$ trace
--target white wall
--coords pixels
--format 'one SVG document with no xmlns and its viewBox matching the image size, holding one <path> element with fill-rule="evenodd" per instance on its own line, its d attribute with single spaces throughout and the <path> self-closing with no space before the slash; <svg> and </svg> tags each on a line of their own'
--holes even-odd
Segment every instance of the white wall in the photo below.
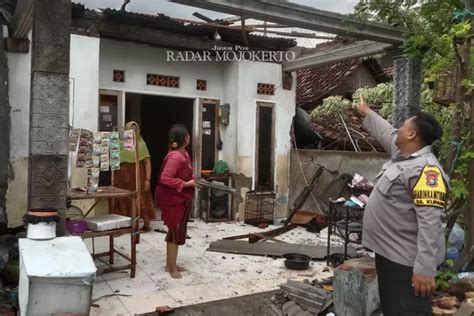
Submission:
<svg viewBox="0 0 474 316">
<path fill-rule="evenodd" d="M 256 104 L 260 101 L 274 103 L 275 123 L 275 168 L 274 173 L 276 198 L 275 211 L 277 217 L 285 217 L 287 212 L 289 189 L 289 154 L 291 147 L 290 131 L 291 127 L 292 119 L 295 113 L 296 87 L 296 79 L 293 77 L 293 85 L 291 90 L 285 90 L 282 86 L 282 74 L 281 65 L 277 64 L 257 62 L 239 62 L 239 72 L 238 93 L 239 97 L 238 116 L 239 125 L 238 136 L 238 164 L 240 172 L 255 179 L 256 118 Z M 274 96 L 257 94 L 257 87 L 258 83 L 274 84 L 276 88 Z"/>
<path fill-rule="evenodd" d="M 11 124 L 10 145 L 10 159 L 12 176 L 10 180 L 6 197 L 6 209 L 8 224 L 9 227 L 14 227 L 22 224 L 22 216 L 26 213 L 27 209 L 28 171 L 29 136 L 30 104 L 31 66 L 31 47 L 28 53 L 11 53 L 7 52 L 8 66 L 9 70 L 8 79 L 9 96 Z M 32 38 L 30 33 L 29 38 Z"/>
<path fill-rule="evenodd" d="M 70 125 L 76 128 L 82 128 L 94 131 L 98 130 L 98 111 L 99 89 L 99 61 L 100 39 L 98 38 L 71 34 L 70 51 Z M 76 156 L 70 153 L 69 158 L 69 172 L 71 187 L 83 186 L 87 184 L 87 169 L 75 167 Z M 83 201 L 75 201 L 74 204 L 81 208 L 85 212 L 94 201 L 85 200 Z"/>
<path fill-rule="evenodd" d="M 98 126 L 98 111 L 99 89 L 99 61 L 100 39 L 98 38 L 71 34 L 70 53 L 70 125 L 76 128 L 81 128 L 96 131 Z M 86 168 L 74 168 L 75 159 L 75 155 L 70 155 L 69 163 L 71 180 L 71 186 L 73 187 L 86 185 L 87 179 Z"/>
<path fill-rule="evenodd" d="M 236 169 L 238 152 L 237 149 L 237 144 L 239 136 L 238 133 L 238 119 L 239 91 L 239 85 L 238 74 L 239 67 L 237 62 L 230 62 L 226 64 L 223 75 L 224 91 L 224 98 L 220 104 L 229 103 L 230 105 L 230 117 L 229 125 L 225 126 L 221 125 L 220 130 L 223 143 L 222 149 L 219 153 L 219 158 L 228 162 L 232 172 L 239 172 Z"/>
<path fill-rule="evenodd" d="M 70 124 L 76 128 L 83 128 L 91 130 L 97 130 L 98 122 L 99 77 L 99 53 L 101 40 L 99 38 L 76 35 L 72 34 L 70 46 L 70 79 L 71 83 L 70 114 L 71 119 Z"/>
<path fill-rule="evenodd" d="M 138 93 L 167 95 L 171 96 L 212 98 L 222 100 L 223 94 L 223 74 L 225 67 L 225 63 L 194 62 L 166 62 L 166 53 L 167 49 L 151 47 L 144 44 L 140 44 L 102 39 L 100 46 L 100 87 L 103 89 L 111 89 Z M 170 88 L 148 85 L 146 83 L 146 77 L 148 73 L 155 74 L 160 74 L 180 77 L 180 88 Z M 125 70 L 125 83 L 113 82 L 113 70 Z M 202 91 L 196 90 L 196 79 L 202 79 L 207 80 L 207 91 Z"/>
</svg>

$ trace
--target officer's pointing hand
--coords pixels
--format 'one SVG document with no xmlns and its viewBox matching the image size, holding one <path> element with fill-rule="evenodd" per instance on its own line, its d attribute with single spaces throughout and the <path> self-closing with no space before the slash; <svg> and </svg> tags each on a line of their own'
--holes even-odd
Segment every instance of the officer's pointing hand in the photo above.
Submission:
<svg viewBox="0 0 474 316">
<path fill-rule="evenodd" d="M 368 104 L 364 99 L 362 95 L 360 95 L 360 101 L 359 103 L 354 105 L 354 107 L 358 112 L 364 116 L 366 116 L 371 110 Z"/>
</svg>

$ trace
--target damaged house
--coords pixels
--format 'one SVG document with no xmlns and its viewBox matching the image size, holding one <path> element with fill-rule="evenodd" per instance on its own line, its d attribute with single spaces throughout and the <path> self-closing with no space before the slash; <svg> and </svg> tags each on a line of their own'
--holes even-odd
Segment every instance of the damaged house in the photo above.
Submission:
<svg viewBox="0 0 474 316">
<path fill-rule="evenodd" d="M 300 69 L 296 71 L 297 81 L 296 103 L 298 116 L 303 116 L 305 111 L 309 113 L 322 104 L 324 99 L 331 96 L 340 96 L 351 101 L 353 93 L 359 88 L 374 87 L 378 84 L 392 81 L 393 61 L 387 54 L 380 58 L 348 58 L 335 62 L 317 66 Z M 312 128 L 321 138 L 318 144 L 319 149 L 332 150 L 352 150 L 349 139 L 340 118 L 327 118 L 319 124 L 310 123 Z M 339 49 L 354 43 L 354 39 L 336 38 L 335 40 L 317 45 L 315 48 L 303 49 L 302 56 L 335 49 Z M 362 130 L 361 118 L 352 110 L 347 123 L 352 130 Z M 371 139 L 372 146 L 364 143 L 361 151 L 383 150 L 375 140 Z M 300 147 L 304 149 L 307 144 L 303 143 Z"/>
<path fill-rule="evenodd" d="M 183 122 L 192 133 L 191 153 L 197 174 L 201 174 L 201 170 L 211 170 L 218 159 L 226 161 L 232 174 L 232 185 L 237 189 L 232 205 L 234 219 L 243 219 L 245 192 L 256 189 L 276 192 L 275 217 L 285 217 L 288 206 L 290 128 L 295 109 L 296 83 L 291 73 L 283 73 L 281 63 L 253 61 L 229 58 L 220 62 L 206 60 L 225 50 L 248 53 L 259 51 L 267 52 L 270 59 L 278 52 L 283 53 L 297 44 L 293 40 L 250 35 L 243 37 L 240 29 L 218 28 L 208 25 L 190 24 L 162 15 L 147 15 L 110 9 L 99 11 L 89 10 L 82 5 L 72 4 L 71 19 L 69 84 L 70 92 L 69 123 L 71 127 L 99 131 L 109 131 L 131 120 L 137 121 L 152 156 L 153 171 L 152 190 L 163 159 L 168 150 L 167 133 L 172 124 Z M 28 53 L 8 53 L 12 129 L 11 134 L 12 145 L 10 159 L 12 173 L 6 198 L 6 206 L 9 226 L 21 225 L 21 218 L 27 209 L 28 166 L 30 66 L 28 61 L 32 58 L 30 49 Z M 72 187 L 85 185 L 84 169 L 71 168 L 70 179 Z M 178 52 L 194 55 L 194 62 L 179 61 L 187 56 Z M 110 184 L 110 178 L 101 177 L 101 185 Z M 195 51 L 206 51 L 209 55 L 196 57 Z"/>
</svg>

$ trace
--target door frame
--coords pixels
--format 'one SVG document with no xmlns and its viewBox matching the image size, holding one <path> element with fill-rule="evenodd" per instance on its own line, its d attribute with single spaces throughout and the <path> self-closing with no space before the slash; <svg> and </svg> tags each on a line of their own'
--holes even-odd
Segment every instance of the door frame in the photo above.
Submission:
<svg viewBox="0 0 474 316">
<path fill-rule="evenodd" d="M 275 130 L 276 104 L 272 102 L 264 101 L 256 101 L 255 132 L 255 138 L 254 169 L 254 181 L 253 188 L 255 191 L 258 187 L 259 178 L 259 150 L 259 135 L 260 129 L 259 122 L 260 108 L 264 107 L 272 109 L 272 120 L 271 143 L 271 147 L 272 151 L 270 164 L 271 163 L 270 171 L 272 192 L 275 188 L 275 143 Z"/>
<path fill-rule="evenodd" d="M 202 125 L 203 125 L 202 117 L 203 103 L 210 104 L 214 104 L 215 108 L 215 118 L 214 139 L 214 143 L 215 149 L 214 160 L 218 162 L 219 156 L 219 152 L 217 148 L 218 137 L 220 132 L 219 109 L 220 100 L 216 99 L 208 98 L 199 98 L 199 119 L 197 123 L 198 129 L 197 135 L 199 146 L 199 151 L 198 149 L 200 159 L 199 164 L 197 170 L 198 174 L 201 174 L 202 168 L 202 141 L 203 129 Z"/>
<path fill-rule="evenodd" d="M 97 122 L 97 126 L 96 130 L 99 130 L 100 124 L 100 99 L 102 95 L 115 96 L 117 97 L 117 126 L 113 127 L 116 128 L 123 127 L 125 123 L 124 121 L 125 117 L 125 92 L 120 90 L 104 89 L 99 89 L 98 98 L 98 105 L 97 109 L 98 113 Z"/>
</svg>

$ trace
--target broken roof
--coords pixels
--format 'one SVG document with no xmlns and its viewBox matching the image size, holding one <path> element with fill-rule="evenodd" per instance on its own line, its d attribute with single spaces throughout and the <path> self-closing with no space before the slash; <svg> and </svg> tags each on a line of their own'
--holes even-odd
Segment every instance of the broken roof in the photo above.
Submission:
<svg viewBox="0 0 474 316">
<path fill-rule="evenodd" d="M 352 74 L 355 69 L 362 65 L 366 66 L 372 74 L 377 82 L 384 82 L 388 80 L 388 76 L 384 69 L 376 59 L 363 59 L 357 58 L 324 66 L 303 69 L 297 71 L 297 105 L 306 108 L 312 108 L 325 98 L 331 95 L 331 92 L 342 84 L 346 78 Z"/>
<path fill-rule="evenodd" d="M 221 43 L 233 44 L 245 46 L 245 44 L 242 38 L 242 33 L 240 29 L 221 28 L 211 24 L 207 25 L 201 25 L 182 22 L 160 13 L 153 15 L 137 13 L 112 9 L 108 8 L 100 11 L 86 9 L 83 4 L 72 4 L 72 27 L 77 31 L 89 31 L 95 27 L 100 36 L 104 37 L 148 43 L 149 44 L 160 46 L 160 43 L 133 35 L 133 29 L 128 32 L 110 32 L 109 28 L 113 28 L 116 25 L 135 27 L 139 27 L 147 30 L 154 30 L 198 38 L 210 42 L 214 43 L 214 35 L 217 30 L 221 38 Z M 287 50 L 288 48 L 296 46 L 296 41 L 293 39 L 261 36 L 246 33 L 249 47 L 254 48 L 261 48 L 271 50 Z M 162 46 L 168 46 L 165 42 Z M 203 47 L 195 47 L 198 49 Z"/>
<path fill-rule="evenodd" d="M 342 84 L 346 78 L 352 74 L 360 65 L 365 65 L 372 74 L 376 82 L 386 82 L 390 77 L 389 73 L 390 69 L 385 69 L 377 59 L 371 58 L 367 59 L 361 58 L 354 58 L 330 64 L 302 69 L 297 71 L 297 105 L 306 108 L 313 108 L 325 98 L 331 95 L 331 92 Z M 318 52 L 330 51 L 336 49 L 355 43 L 357 40 L 339 37 L 334 40 L 319 44 L 314 48 L 304 49 L 299 57 L 300 58 L 313 53 Z"/>
</svg>

